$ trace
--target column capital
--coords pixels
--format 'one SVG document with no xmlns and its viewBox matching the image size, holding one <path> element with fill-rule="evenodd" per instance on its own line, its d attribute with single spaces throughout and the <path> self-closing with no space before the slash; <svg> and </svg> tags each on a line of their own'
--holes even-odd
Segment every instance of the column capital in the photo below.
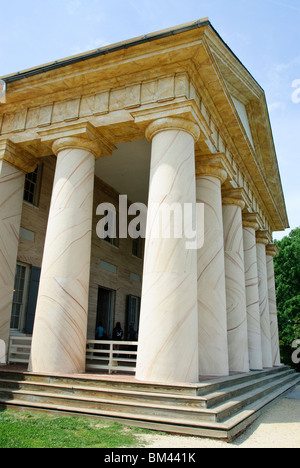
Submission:
<svg viewBox="0 0 300 468">
<path fill-rule="evenodd" d="M 274 257 L 278 255 L 279 253 L 279 249 L 276 244 L 268 244 L 266 248 L 266 255 L 269 256 Z"/>
<path fill-rule="evenodd" d="M 109 155 L 117 148 L 112 144 L 89 122 L 77 122 L 75 123 L 58 125 L 56 126 L 52 126 L 44 130 L 38 132 L 41 138 L 41 142 L 52 149 L 53 153 L 56 155 L 64 149 L 77 148 L 86 150 L 94 155 L 95 159 L 99 159 L 100 157 Z"/>
<path fill-rule="evenodd" d="M 231 190 L 226 190 L 222 191 L 222 204 L 225 205 L 234 205 L 239 206 L 242 210 L 245 208 L 246 204 L 243 194 L 243 189 L 229 189 Z"/>
<path fill-rule="evenodd" d="M 3 160 L 12 166 L 26 173 L 29 173 L 34 171 L 38 163 L 37 159 L 33 155 L 19 147 L 20 146 L 16 144 L 9 139 L 0 140 L 0 161 Z"/>
<path fill-rule="evenodd" d="M 147 139 L 150 140 L 160 131 L 173 129 L 186 131 L 191 134 L 196 142 L 199 140 L 201 131 L 203 126 L 201 114 L 197 106 L 193 100 L 182 101 L 182 102 L 163 104 L 146 109 L 134 111 L 131 114 L 134 119 L 136 125 L 145 132 Z"/>
<path fill-rule="evenodd" d="M 184 131 L 190 134 L 193 138 L 196 143 L 200 137 L 200 129 L 198 125 L 190 120 L 185 119 L 180 117 L 163 117 L 165 118 L 160 118 L 151 122 L 147 128 L 145 133 L 147 140 L 151 141 L 155 135 L 162 131 L 171 130 L 179 130 Z"/>
<path fill-rule="evenodd" d="M 242 217 L 243 223 L 243 227 L 246 228 L 251 228 L 258 232 L 259 228 L 258 213 L 243 213 Z"/>
<path fill-rule="evenodd" d="M 57 156 L 61 151 L 69 149 L 80 149 L 85 150 L 93 154 L 96 160 L 101 157 L 101 146 L 95 141 L 91 141 L 81 137 L 62 137 L 54 141 L 52 145 L 52 149 L 53 153 Z"/>
<path fill-rule="evenodd" d="M 196 178 L 208 176 L 214 177 L 220 180 L 222 185 L 226 181 L 229 171 L 226 163 L 225 156 L 223 153 L 204 155 L 196 153 L 195 160 L 195 164 Z"/>
<path fill-rule="evenodd" d="M 266 246 L 271 243 L 271 237 L 268 231 L 267 231 L 260 230 L 256 232 L 256 241 L 258 244 L 262 244 Z"/>
</svg>

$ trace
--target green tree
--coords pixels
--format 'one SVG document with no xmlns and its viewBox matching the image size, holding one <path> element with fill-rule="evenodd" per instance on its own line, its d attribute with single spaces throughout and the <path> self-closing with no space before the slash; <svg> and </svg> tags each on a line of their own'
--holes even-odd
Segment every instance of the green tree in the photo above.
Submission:
<svg viewBox="0 0 300 468">
<path fill-rule="evenodd" d="M 274 259 L 275 278 L 277 295 L 278 321 L 279 327 L 279 335 L 281 344 L 281 348 L 287 356 L 290 355 L 290 348 L 293 341 L 300 338 L 300 227 L 291 231 L 290 235 L 285 237 L 280 241 L 274 241 L 279 249 L 279 254 Z M 283 360 L 287 363 L 285 359 L 283 355 Z"/>
</svg>

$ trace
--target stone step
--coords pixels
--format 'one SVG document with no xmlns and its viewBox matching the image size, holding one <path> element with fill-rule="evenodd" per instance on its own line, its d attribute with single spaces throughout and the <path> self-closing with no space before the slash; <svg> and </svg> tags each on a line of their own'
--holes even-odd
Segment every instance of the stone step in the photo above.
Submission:
<svg viewBox="0 0 300 468">
<path fill-rule="evenodd" d="M 161 405 L 186 407 L 191 408 L 209 408 L 221 403 L 245 392 L 263 385 L 277 378 L 278 374 L 272 373 L 258 379 L 247 381 L 242 384 L 227 388 L 221 392 L 217 392 L 203 396 L 192 396 L 183 394 L 169 393 L 157 393 L 146 392 L 143 387 L 143 392 L 132 390 L 125 390 L 118 388 L 107 389 L 105 385 L 103 389 L 100 381 L 99 387 L 74 384 L 74 379 L 68 379 L 69 381 L 65 383 L 63 377 L 59 381 L 64 383 L 58 383 L 55 377 L 55 383 L 45 382 L 43 376 L 38 380 L 17 380 L 17 375 L 13 375 L 14 379 L 0 378 L 0 387 L 3 389 L 7 388 L 13 390 L 26 390 L 31 393 L 38 392 L 54 393 L 56 395 L 71 395 L 81 397 L 97 398 L 101 401 L 109 400 L 113 399 L 120 402 L 127 402 L 131 403 L 138 400 L 146 404 L 150 404 L 155 403 Z M 281 372 L 280 376 L 287 375 L 293 371 L 286 369 L 285 372 Z"/>
<path fill-rule="evenodd" d="M 55 384 L 65 384 L 74 386 L 79 385 L 83 387 L 89 387 L 100 388 L 110 390 L 124 390 L 141 392 L 197 396 L 198 392 L 199 383 L 185 383 L 181 384 L 153 383 L 138 381 L 132 377 L 126 377 L 114 375 L 113 376 L 84 374 L 80 375 L 60 375 L 38 374 L 27 372 L 20 373 L 12 371 L 0 371 L 0 378 L 19 381 L 33 382 Z"/>
<path fill-rule="evenodd" d="M 271 392 L 257 400 L 256 399 L 240 411 L 238 413 L 234 414 L 224 422 L 222 423 L 227 430 L 228 438 L 228 442 L 236 438 L 250 426 L 269 406 L 280 398 L 285 394 L 295 387 L 300 384 L 300 377 L 298 373 L 298 376 L 294 376 L 294 379 L 282 386 L 277 387 L 273 392 Z"/>
<path fill-rule="evenodd" d="M 216 392 L 212 392 L 205 396 L 206 403 L 206 407 L 210 408 L 221 403 L 234 398 L 247 392 L 277 380 L 279 377 L 281 378 L 286 376 L 293 375 L 293 371 L 290 369 L 286 369 L 278 373 L 274 373 L 266 374 L 258 376 L 254 379 L 245 380 L 240 384 L 224 387 L 223 389 Z"/>
<path fill-rule="evenodd" d="M 242 394 L 239 398 L 232 399 L 209 409 L 187 404 L 187 400 L 184 405 L 170 405 L 169 401 L 164 401 L 164 395 L 152 401 L 148 395 L 148 400 L 138 394 L 131 395 L 131 398 L 120 398 L 120 395 L 109 393 L 104 394 L 94 391 L 88 395 L 84 392 L 85 396 L 79 395 L 76 390 L 67 392 L 61 392 L 61 388 L 57 392 L 57 386 L 49 391 L 45 391 L 45 387 L 37 389 L 33 385 L 30 390 L 10 388 L 0 388 L 0 402 L 4 403 L 8 402 L 12 403 L 15 399 L 35 403 L 42 403 L 66 407 L 68 406 L 85 409 L 89 413 L 95 410 L 100 410 L 106 413 L 111 412 L 147 415 L 153 415 L 163 418 L 167 416 L 172 419 L 181 420 L 200 421 L 221 421 L 242 408 L 256 399 L 260 398 L 268 393 L 292 380 L 294 376 L 291 372 L 286 375 L 280 374 L 280 379 L 274 380 L 264 385 Z"/>
<path fill-rule="evenodd" d="M 160 383 L 156 384 L 138 381 L 132 377 L 125 378 L 120 376 L 89 375 L 83 374 L 79 376 L 63 375 L 37 374 L 26 372 L 19 373 L 17 372 L 0 370 L 0 379 L 6 379 L 27 382 L 33 382 L 55 384 L 64 384 L 72 386 L 90 387 L 100 388 L 110 390 L 124 390 L 151 393 L 198 396 L 203 396 L 220 391 L 222 392 L 227 387 L 233 387 L 243 383 L 247 383 L 258 378 L 260 379 L 266 376 L 274 375 L 290 369 L 285 366 L 275 368 L 262 371 L 255 371 L 245 374 L 241 374 L 220 378 L 215 378 L 212 380 L 205 380 L 199 383 L 175 384 Z"/>
<path fill-rule="evenodd" d="M 141 416 L 155 416 L 162 419 L 168 418 L 171 421 L 174 417 L 176 421 L 180 421 L 188 419 L 192 421 L 212 421 L 216 420 L 216 412 L 203 408 L 197 408 L 189 406 L 185 407 L 181 406 L 169 406 L 165 404 L 143 402 L 138 398 L 125 402 L 118 399 L 108 398 L 103 399 L 62 394 L 56 395 L 53 393 L 40 392 L 36 391 L 32 392 L 23 390 L 12 390 L 0 388 L 0 403 L 8 403 L 13 404 L 14 400 L 28 402 L 34 406 L 35 403 L 65 408 L 70 407 L 74 410 L 74 408 L 78 408 L 82 411 L 91 414 L 96 410 L 97 414 L 102 413 L 105 415 L 112 413 Z"/>
<path fill-rule="evenodd" d="M 292 372 L 277 379 L 267 383 L 263 385 L 259 385 L 251 389 L 247 389 L 247 391 L 234 397 L 228 399 L 226 402 L 213 407 L 213 409 L 217 414 L 216 421 L 223 421 L 228 418 L 232 415 L 235 414 L 245 407 L 275 391 L 280 388 L 290 384 L 295 380 L 295 376 Z"/>
<path fill-rule="evenodd" d="M 227 441 L 231 441 L 247 428 L 261 413 L 264 408 L 295 386 L 300 383 L 300 377 L 296 376 L 293 381 L 286 385 L 277 389 L 266 396 L 254 402 L 247 408 L 228 419 L 224 422 L 204 421 L 191 422 L 190 420 L 184 421 L 166 417 L 163 420 L 155 415 L 145 415 L 141 416 L 130 413 L 107 412 L 102 410 L 94 410 L 92 415 L 101 417 L 115 420 L 128 425 L 144 428 L 163 431 L 176 434 L 191 435 L 202 437 L 208 437 Z M 16 408 L 18 406 L 25 408 L 49 412 L 60 412 L 60 414 L 76 415 L 81 414 L 87 416 L 92 414 L 81 408 L 73 408 L 69 406 L 57 406 L 49 403 L 45 404 L 36 401 L 33 407 L 31 402 L 19 400 L 14 400 L 12 405 L 8 402 L 6 407 Z"/>
<path fill-rule="evenodd" d="M 220 391 L 229 387 L 234 387 L 244 383 L 248 383 L 252 381 L 252 380 L 261 379 L 265 377 L 274 376 L 291 369 L 287 366 L 281 365 L 283 366 L 256 371 L 250 371 L 249 373 L 237 374 L 226 377 L 215 378 L 209 381 L 202 382 L 199 387 L 197 392 L 199 396 L 209 394 Z"/>
<path fill-rule="evenodd" d="M 18 392 L 26 391 L 32 394 L 37 392 L 70 397 L 79 398 L 92 398 L 102 401 L 113 400 L 117 402 L 125 402 L 133 403 L 138 400 L 146 404 L 151 404 L 155 403 L 176 406 L 185 407 L 206 408 L 206 398 L 202 397 L 176 394 L 142 392 L 118 389 L 108 389 L 99 387 L 90 387 L 77 385 L 41 383 L 37 382 L 27 381 L 0 379 L 0 388 L 2 392 L 6 391 Z"/>
<path fill-rule="evenodd" d="M 130 379 L 126 382 L 121 378 L 105 376 L 92 377 L 35 375 L 24 373 L 0 372 L 0 403 L 1 407 L 25 408 L 43 411 L 57 411 L 68 414 L 79 414 L 104 418 L 112 418 L 131 425 L 171 432 L 217 438 L 229 440 L 249 425 L 266 405 L 299 383 L 300 376 L 286 367 L 236 376 L 203 383 L 208 393 L 204 394 L 202 384 L 192 385 L 164 385 L 161 393 L 159 384 L 146 384 Z M 201 396 L 184 392 L 200 388 Z"/>
</svg>

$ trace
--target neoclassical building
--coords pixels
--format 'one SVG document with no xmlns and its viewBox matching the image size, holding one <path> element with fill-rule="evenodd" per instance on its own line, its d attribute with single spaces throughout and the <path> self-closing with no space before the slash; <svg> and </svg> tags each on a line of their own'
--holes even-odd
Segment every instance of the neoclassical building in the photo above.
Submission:
<svg viewBox="0 0 300 468">
<path fill-rule="evenodd" d="M 264 91 L 216 32 L 208 20 L 204 19 L 3 77 L 0 113 L 0 361 L 6 363 L 10 334 L 32 335 L 30 369 L 35 372 L 78 374 L 85 371 L 86 339 L 94 339 L 96 325 L 101 321 L 110 340 L 113 327 L 119 320 L 126 333 L 133 322 L 139 337 L 136 378 L 152 382 L 197 382 L 200 376 L 227 376 L 231 373 L 271 368 L 280 364 L 273 258 L 276 253 L 271 234 L 289 227 Z M 96 233 L 98 204 L 108 202 L 119 208 L 119 194 L 126 195 L 131 203 L 204 206 L 203 226 L 198 233 L 200 248 L 187 249 L 185 238 L 153 236 L 153 231 L 160 214 L 147 223 L 145 240 L 126 237 L 99 239 Z"/>
</svg>

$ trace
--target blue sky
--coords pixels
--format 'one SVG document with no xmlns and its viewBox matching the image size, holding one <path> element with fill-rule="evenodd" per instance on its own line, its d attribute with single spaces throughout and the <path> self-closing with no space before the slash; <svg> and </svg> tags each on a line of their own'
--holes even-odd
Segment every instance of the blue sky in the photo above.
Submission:
<svg viewBox="0 0 300 468">
<path fill-rule="evenodd" d="M 300 227 L 300 103 L 300 99 L 292 99 L 292 95 L 300 88 L 300 0 L 46 0 L 0 0 L 0 76 L 12 73 L 71 55 L 208 16 L 213 26 L 266 92 L 274 138 L 291 228 Z M 273 237 L 279 239 L 284 235 L 275 233 Z M 295 96 L 300 98 L 300 92 Z M 297 87 L 293 88 L 293 82 Z"/>
</svg>

